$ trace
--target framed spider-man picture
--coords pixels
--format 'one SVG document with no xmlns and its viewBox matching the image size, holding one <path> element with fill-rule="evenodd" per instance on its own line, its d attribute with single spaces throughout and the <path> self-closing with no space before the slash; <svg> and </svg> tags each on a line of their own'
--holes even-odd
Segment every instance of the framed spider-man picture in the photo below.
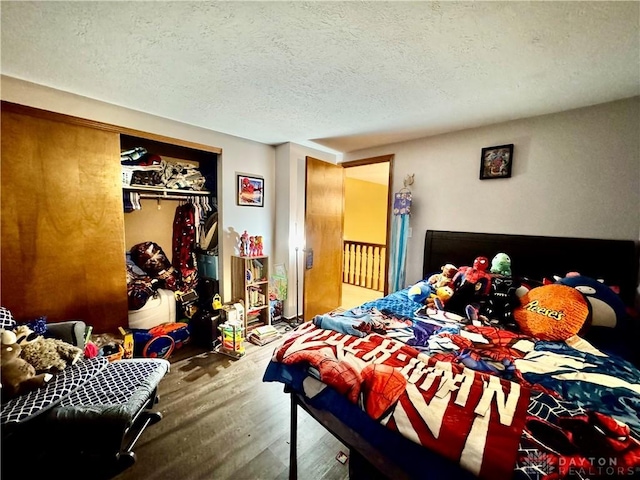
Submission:
<svg viewBox="0 0 640 480">
<path fill-rule="evenodd" d="M 511 177 L 513 160 L 513 144 L 488 147 L 482 149 L 480 169 L 480 180 L 486 179 L 507 178 Z"/>
<path fill-rule="evenodd" d="M 241 174 L 236 174 L 237 194 L 237 205 L 244 206 L 249 206 L 264 207 L 264 178 Z"/>
</svg>

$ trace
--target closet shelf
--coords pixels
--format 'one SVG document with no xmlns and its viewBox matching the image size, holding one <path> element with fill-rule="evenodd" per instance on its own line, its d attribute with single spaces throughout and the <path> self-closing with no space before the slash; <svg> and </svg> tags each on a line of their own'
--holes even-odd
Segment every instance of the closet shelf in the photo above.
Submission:
<svg viewBox="0 0 640 480">
<path fill-rule="evenodd" d="M 173 195 L 187 195 L 191 196 L 200 195 L 206 196 L 207 195 L 211 195 L 211 192 L 207 191 L 199 191 L 183 189 L 171 189 L 158 187 L 146 186 L 125 186 L 121 187 L 125 190 L 140 192 L 150 192 L 166 197 L 170 197 Z"/>
</svg>

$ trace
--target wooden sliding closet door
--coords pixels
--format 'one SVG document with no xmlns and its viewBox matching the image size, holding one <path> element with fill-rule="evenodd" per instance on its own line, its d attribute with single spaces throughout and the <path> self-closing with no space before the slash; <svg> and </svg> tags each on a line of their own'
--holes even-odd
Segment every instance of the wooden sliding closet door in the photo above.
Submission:
<svg viewBox="0 0 640 480">
<path fill-rule="evenodd" d="M 127 326 L 127 302 L 124 251 L 124 230 L 118 133 L 105 131 L 11 112 L 3 111 L 1 129 L 1 301 L 19 319 L 30 319 L 45 314 L 50 322 L 79 318 L 94 326 L 94 332 L 116 331 L 117 326 Z"/>
</svg>

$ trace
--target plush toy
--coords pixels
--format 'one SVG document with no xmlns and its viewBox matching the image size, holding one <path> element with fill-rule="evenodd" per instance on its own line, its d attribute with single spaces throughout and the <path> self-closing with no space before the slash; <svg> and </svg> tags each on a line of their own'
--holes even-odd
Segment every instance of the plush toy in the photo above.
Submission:
<svg viewBox="0 0 640 480">
<path fill-rule="evenodd" d="M 507 254 L 503 253 L 497 253 L 492 260 L 490 272 L 494 274 L 497 274 L 505 276 L 511 276 L 511 259 Z"/>
<path fill-rule="evenodd" d="M 417 303 L 424 304 L 427 298 L 434 292 L 434 288 L 427 282 L 421 281 L 409 288 L 407 294 L 409 299 Z"/>
<path fill-rule="evenodd" d="M 486 317 L 491 323 L 495 322 L 507 326 L 515 326 L 513 315 L 513 310 L 520 305 L 517 293 L 520 284 L 517 280 L 510 277 L 497 276 L 492 279 L 490 293 L 486 300 L 481 306 L 480 313 Z"/>
<path fill-rule="evenodd" d="M 443 287 L 448 287 L 453 288 L 453 278 L 458 273 L 458 268 L 451 264 L 447 264 L 441 267 L 441 273 L 436 273 L 432 275 L 428 279 L 428 283 L 436 289 Z"/>
<path fill-rule="evenodd" d="M 69 365 L 73 365 L 83 354 L 83 350 L 59 339 L 46 338 L 39 336 L 33 338 L 32 331 L 25 325 L 21 325 L 16 328 L 15 334 L 17 338 L 21 340 L 17 343 L 22 347 L 22 358 L 34 367 L 36 372 L 58 372 L 63 370 Z"/>
<path fill-rule="evenodd" d="M 37 375 L 33 366 L 20 357 L 22 351 L 20 345 L 16 343 L 16 336 L 13 332 L 6 330 L 2 330 L 0 334 L 1 336 L 0 355 L 0 368 L 2 389 L 1 389 L 3 401 L 39 388 L 49 381 L 52 377 L 50 373 L 45 373 Z"/>
<path fill-rule="evenodd" d="M 591 327 L 580 335 L 599 349 L 609 354 L 615 354 L 632 361 L 638 357 L 637 338 L 637 320 L 631 318 L 622 299 L 618 295 L 613 287 L 609 287 L 599 280 L 573 272 L 567 274 L 566 278 L 556 278 L 557 283 L 574 288 L 580 292 L 589 303 L 591 312 Z"/>
<path fill-rule="evenodd" d="M 409 299 L 417 303 L 425 304 L 429 306 L 434 306 L 436 297 L 444 304 L 453 294 L 453 290 L 449 287 L 434 288 L 434 286 L 425 281 L 421 281 L 409 288 L 407 294 Z"/>
<path fill-rule="evenodd" d="M 514 309 L 513 314 L 516 323 L 524 334 L 543 340 L 554 341 L 565 340 L 577 334 L 582 336 L 589 328 L 591 320 L 591 310 L 588 302 L 583 294 L 569 286 L 558 284 L 551 284 L 534 288 L 519 299 L 521 305 Z"/>
<path fill-rule="evenodd" d="M 586 296 L 591 305 L 592 313 L 592 326 L 596 327 L 600 326 L 604 327 L 615 328 L 626 318 L 626 311 L 625 304 L 612 288 L 595 279 L 575 273 L 571 273 L 564 278 L 557 279 L 557 283 L 570 286 L 576 289 Z"/>
<path fill-rule="evenodd" d="M 475 259 L 472 267 L 466 266 L 460 267 L 453 280 L 454 286 L 454 291 L 464 284 L 469 283 L 475 285 L 476 292 L 483 294 L 488 294 L 490 290 L 491 280 L 491 276 L 487 271 L 489 264 L 487 257 L 480 256 Z"/>
<path fill-rule="evenodd" d="M 453 295 L 453 289 L 447 286 L 443 286 L 436 289 L 426 300 L 426 306 L 437 308 L 439 310 L 444 310 L 444 306 L 449 300 Z"/>
</svg>

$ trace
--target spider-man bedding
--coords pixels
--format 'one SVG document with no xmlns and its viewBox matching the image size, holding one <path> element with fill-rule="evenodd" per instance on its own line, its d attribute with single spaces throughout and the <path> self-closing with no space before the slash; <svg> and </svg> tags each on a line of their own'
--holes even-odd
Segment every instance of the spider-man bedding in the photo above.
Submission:
<svg viewBox="0 0 640 480">
<path fill-rule="evenodd" d="M 479 323 L 435 309 L 418 318 L 415 313 L 421 305 L 409 299 L 406 289 L 341 314 L 319 316 L 294 330 L 276 351 L 263 379 L 282 382 L 304 395 L 306 403 L 328 411 L 398 463 L 409 478 L 450 478 L 477 477 L 489 479 L 640 478 L 640 371 L 629 361 L 603 352 L 576 335 L 565 341 L 543 341 L 515 330 Z"/>
</svg>

